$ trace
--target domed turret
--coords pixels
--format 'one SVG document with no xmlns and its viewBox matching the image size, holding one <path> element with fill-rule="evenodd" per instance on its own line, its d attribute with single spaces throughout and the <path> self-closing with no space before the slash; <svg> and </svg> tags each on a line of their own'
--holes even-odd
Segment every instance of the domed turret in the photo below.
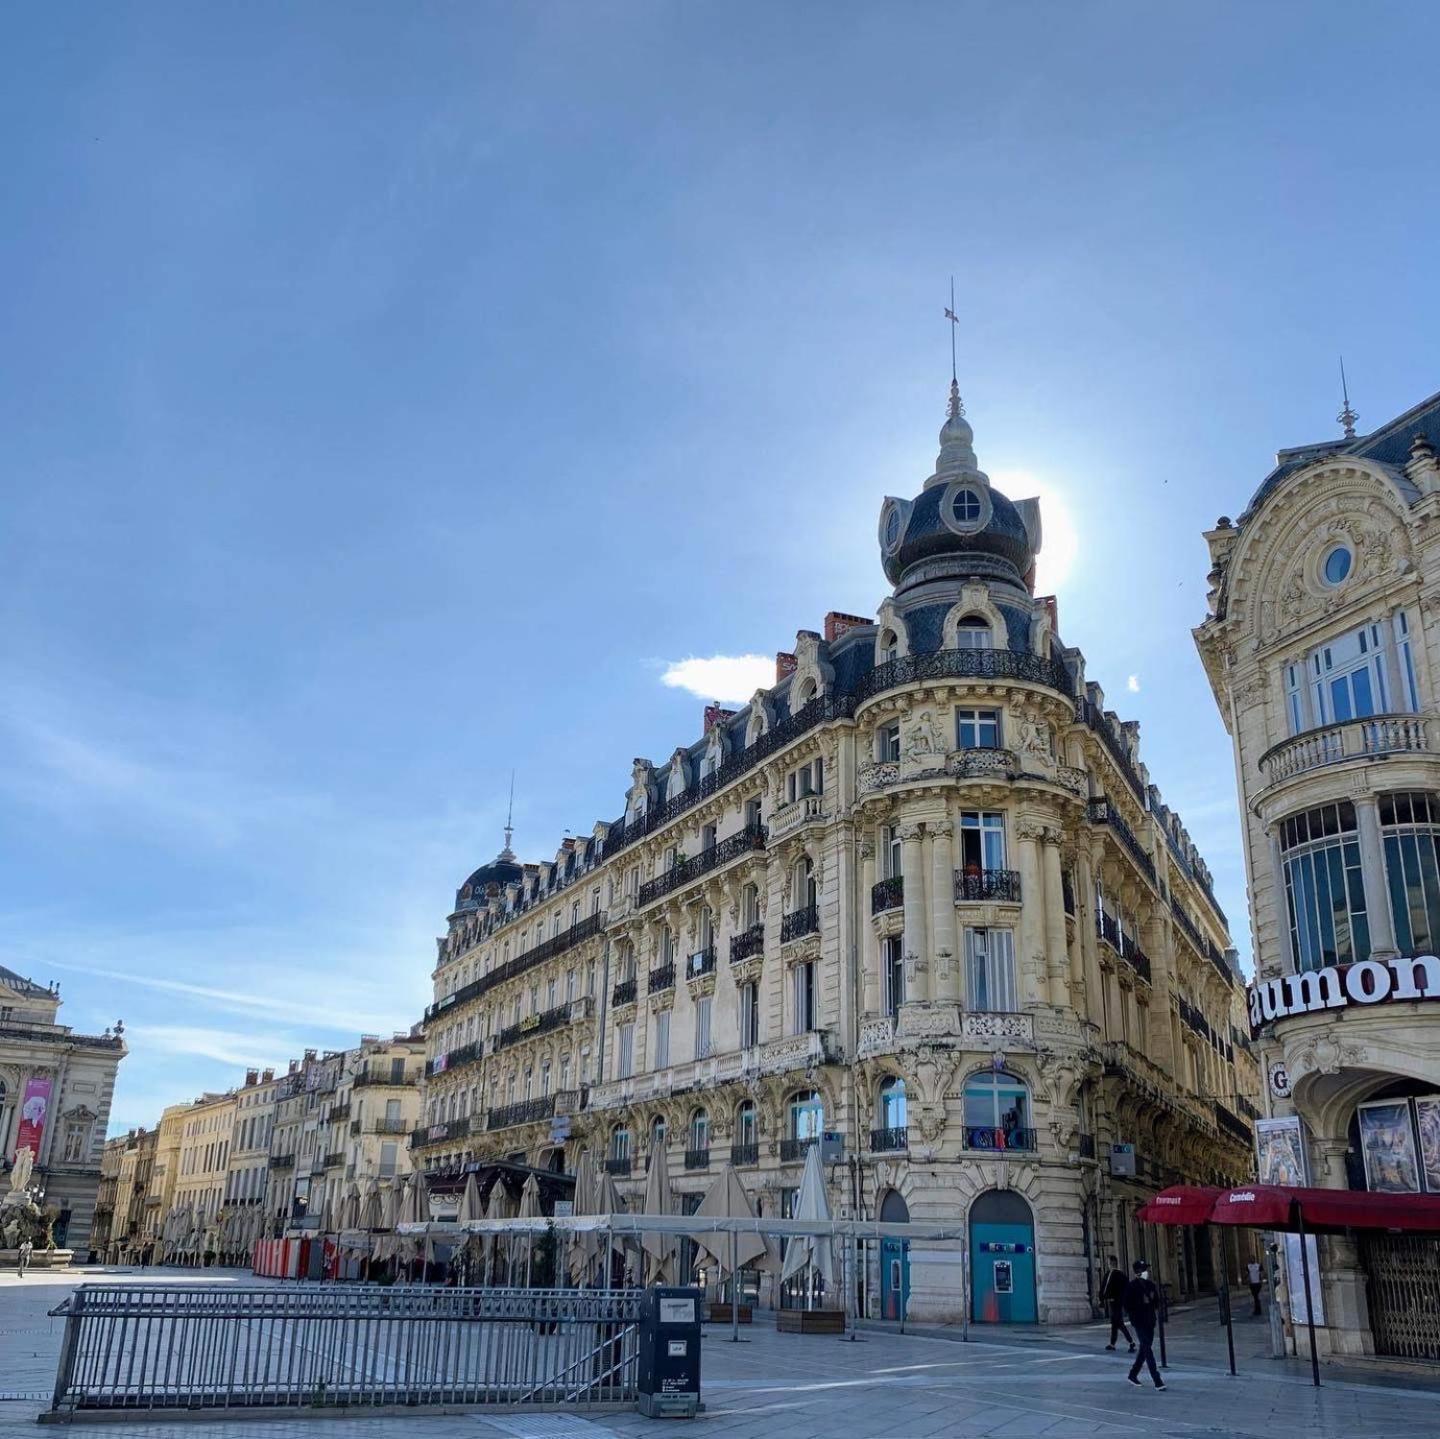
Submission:
<svg viewBox="0 0 1440 1439">
<path fill-rule="evenodd" d="M 1032 500 L 1017 506 L 991 486 L 988 476 L 979 469 L 973 445 L 973 431 L 966 418 L 956 382 L 952 380 L 947 418 L 940 432 L 940 449 L 934 472 L 926 481 L 921 494 L 911 502 L 887 497 L 880 516 L 880 539 L 884 571 L 899 595 L 936 581 L 980 579 L 1025 590 L 1039 545 L 1038 511 Z"/>
</svg>

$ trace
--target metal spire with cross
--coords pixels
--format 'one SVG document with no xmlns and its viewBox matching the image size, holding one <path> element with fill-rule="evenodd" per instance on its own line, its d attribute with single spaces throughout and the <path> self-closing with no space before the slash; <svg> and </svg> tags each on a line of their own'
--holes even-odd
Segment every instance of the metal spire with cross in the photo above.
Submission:
<svg viewBox="0 0 1440 1439">
<path fill-rule="evenodd" d="M 1352 439 L 1356 437 L 1355 424 L 1359 417 L 1351 406 L 1348 395 L 1348 387 L 1342 354 L 1340 358 L 1340 372 L 1342 384 L 1343 407 L 1337 418 L 1343 429 L 1344 434 L 1347 439 Z"/>
<path fill-rule="evenodd" d="M 950 279 L 950 305 L 943 311 L 951 326 L 952 378 L 947 415 L 953 419 L 964 415 L 964 407 L 959 393 L 956 344 L 956 332 L 959 322 L 955 307 L 953 274 Z"/>
<path fill-rule="evenodd" d="M 510 779 L 509 800 L 507 810 L 507 819 L 504 829 L 504 846 L 500 858 L 508 860 L 514 860 L 511 844 L 513 833 L 513 805 L 515 772 L 513 768 Z"/>
</svg>

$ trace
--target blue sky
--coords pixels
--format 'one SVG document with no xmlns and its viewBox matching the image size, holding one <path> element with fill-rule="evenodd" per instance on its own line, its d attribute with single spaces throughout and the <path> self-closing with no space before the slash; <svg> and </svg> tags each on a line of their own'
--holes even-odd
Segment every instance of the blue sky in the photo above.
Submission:
<svg viewBox="0 0 1440 1439">
<path fill-rule="evenodd" d="M 948 378 L 947 277 L 958 280 L 962 385 L 982 464 L 1012 496 L 1041 491 L 1051 535 L 1072 534 L 1072 562 L 1057 565 L 1062 629 L 1125 716 L 1141 719 L 1150 770 L 1208 855 L 1243 952 L 1249 945 L 1230 752 L 1188 634 L 1204 614 L 1206 525 L 1241 510 L 1277 447 L 1334 435 L 1339 351 L 1366 429 L 1437 389 L 1434 137 L 1440 101 L 1423 76 L 1440 24 L 1431 7 L 1326 5 L 587 4 L 237 4 L 11 8 L 0 66 L 0 337 L 0 962 L 63 987 L 66 1020 L 91 1031 L 123 1015 L 133 1043 L 116 1096 L 117 1127 L 262 1063 L 419 1017 L 438 931 L 458 881 L 498 848 L 509 769 L 517 770 L 516 845 L 530 859 L 620 809 L 631 758 L 698 737 L 703 699 L 663 679 L 683 659 L 774 653 L 832 609 L 871 612 L 886 592 L 874 541 L 881 497 L 913 494 L 932 464 Z"/>
</svg>

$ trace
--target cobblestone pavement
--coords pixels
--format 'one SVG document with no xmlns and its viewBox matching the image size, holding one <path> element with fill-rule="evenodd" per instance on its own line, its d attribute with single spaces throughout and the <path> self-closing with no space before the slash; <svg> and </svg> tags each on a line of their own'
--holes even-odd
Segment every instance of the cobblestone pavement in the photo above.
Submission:
<svg viewBox="0 0 1440 1439">
<path fill-rule="evenodd" d="M 781 1335 L 759 1321 L 734 1345 L 725 1329 L 708 1329 L 704 1352 L 704 1415 L 692 1423 L 662 1423 L 631 1414 L 400 1415 L 371 1418 L 283 1419 L 129 1423 L 98 1430 L 120 1439 L 463 1439 L 604 1439 L 687 1434 L 693 1439 L 749 1439 L 781 1434 L 786 1439 L 926 1439 L 930 1436 L 987 1439 L 1177 1436 L 1183 1439 L 1340 1439 L 1440 1435 L 1440 1375 L 1325 1370 L 1323 1388 L 1312 1389 L 1306 1363 L 1269 1359 L 1267 1327 L 1248 1318 L 1236 1326 L 1239 1377 L 1226 1375 L 1223 1336 L 1208 1305 L 1177 1313 L 1170 1334 L 1166 1393 L 1125 1383 L 1126 1355 L 1104 1353 L 1105 1328 L 982 1331 L 966 1344 L 946 1330 L 902 1335 L 878 1328 L 862 1331 L 853 1342 L 832 1337 Z M 0 1274 L 0 1439 L 36 1438 L 35 1415 L 48 1404 L 63 1323 L 45 1315 L 76 1283 L 102 1274 L 32 1272 L 25 1278 Z M 105 1271 L 105 1279 L 197 1281 L 251 1280 L 247 1274 Z"/>
</svg>

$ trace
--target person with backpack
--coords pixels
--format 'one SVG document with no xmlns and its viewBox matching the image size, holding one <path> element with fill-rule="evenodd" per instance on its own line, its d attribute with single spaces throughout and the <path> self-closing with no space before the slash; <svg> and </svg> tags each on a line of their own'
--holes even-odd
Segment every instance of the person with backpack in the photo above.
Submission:
<svg viewBox="0 0 1440 1439">
<path fill-rule="evenodd" d="M 1112 1353 L 1116 1348 L 1118 1335 L 1123 1334 L 1131 1352 L 1135 1352 L 1136 1347 L 1133 1337 L 1124 1322 L 1123 1299 L 1127 1283 L 1117 1257 L 1112 1255 L 1110 1259 L 1110 1271 L 1101 1288 L 1101 1301 L 1108 1311 L 1111 1326 L 1109 1341 L 1105 1349 Z"/>
<path fill-rule="evenodd" d="M 1149 1267 L 1145 1260 L 1137 1259 L 1133 1265 L 1134 1276 L 1126 1286 L 1122 1300 L 1124 1311 L 1129 1318 L 1139 1342 L 1138 1351 L 1128 1375 L 1128 1382 L 1138 1387 L 1140 1383 L 1139 1375 L 1142 1367 L 1147 1365 L 1156 1390 L 1164 1390 L 1166 1386 L 1158 1371 L 1153 1354 L 1153 1345 L 1161 1301 L 1159 1289 L 1149 1276 Z"/>
</svg>

